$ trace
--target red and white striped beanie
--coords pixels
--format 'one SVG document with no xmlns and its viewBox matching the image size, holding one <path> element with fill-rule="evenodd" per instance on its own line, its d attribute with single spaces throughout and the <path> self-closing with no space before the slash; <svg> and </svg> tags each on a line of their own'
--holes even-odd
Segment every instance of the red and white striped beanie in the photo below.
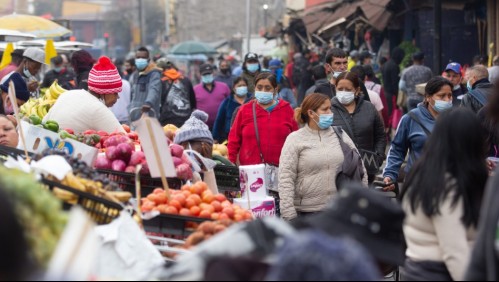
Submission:
<svg viewBox="0 0 499 282">
<path fill-rule="evenodd" d="M 119 94 L 122 90 L 122 79 L 119 74 L 117 69 L 108 57 L 102 56 L 94 66 L 90 72 L 88 80 L 88 89 L 93 92 L 100 95 L 115 94 Z"/>
</svg>

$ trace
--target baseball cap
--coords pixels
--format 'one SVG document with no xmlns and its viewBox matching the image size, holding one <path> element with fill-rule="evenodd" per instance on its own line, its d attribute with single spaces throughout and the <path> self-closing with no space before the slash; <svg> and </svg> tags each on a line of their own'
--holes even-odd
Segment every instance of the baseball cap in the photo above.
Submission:
<svg viewBox="0 0 499 282">
<path fill-rule="evenodd" d="M 249 53 L 247 54 L 246 54 L 245 58 L 245 62 L 252 60 L 254 60 L 258 61 L 258 55 L 255 53 Z"/>
<path fill-rule="evenodd" d="M 282 67 L 282 63 L 281 61 L 277 59 L 274 59 L 269 62 L 269 67 L 270 69 L 274 69 L 281 68 Z"/>
<path fill-rule="evenodd" d="M 448 71 L 452 71 L 458 74 L 462 73 L 461 72 L 461 65 L 458 63 L 453 62 L 453 63 L 448 64 L 445 70 L 446 72 Z"/>
<path fill-rule="evenodd" d="M 45 53 L 42 49 L 34 47 L 30 47 L 26 49 L 23 54 L 23 57 L 30 59 L 34 61 L 42 64 L 46 64 L 45 61 Z"/>
<path fill-rule="evenodd" d="M 24 50 L 20 49 L 15 49 L 11 54 L 11 56 L 16 57 L 22 58 L 24 53 Z"/>
<path fill-rule="evenodd" d="M 212 74 L 214 70 L 213 66 L 209 64 L 204 64 L 200 66 L 200 74 L 203 75 Z"/>
</svg>

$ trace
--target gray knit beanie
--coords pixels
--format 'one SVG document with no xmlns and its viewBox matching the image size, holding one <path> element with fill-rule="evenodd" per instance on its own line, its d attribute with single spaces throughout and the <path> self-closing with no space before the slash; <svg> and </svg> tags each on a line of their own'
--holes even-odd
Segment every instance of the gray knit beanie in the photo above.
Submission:
<svg viewBox="0 0 499 282">
<path fill-rule="evenodd" d="M 181 144 L 187 141 L 204 141 L 208 143 L 213 144 L 214 143 L 212 134 L 209 129 L 208 125 L 206 123 L 209 117 L 208 114 L 203 111 L 195 110 L 190 117 L 185 123 L 178 131 L 174 140 L 174 144 Z"/>
</svg>

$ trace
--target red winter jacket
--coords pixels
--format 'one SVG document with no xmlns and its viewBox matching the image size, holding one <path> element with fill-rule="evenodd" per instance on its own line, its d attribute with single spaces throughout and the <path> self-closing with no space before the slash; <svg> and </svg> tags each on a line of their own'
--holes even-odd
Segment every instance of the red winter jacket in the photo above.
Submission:
<svg viewBox="0 0 499 282">
<path fill-rule="evenodd" d="M 298 130 L 298 125 L 294 118 L 294 112 L 289 103 L 279 99 L 279 103 L 273 111 L 269 113 L 257 104 L 256 108 L 258 129 L 260 137 L 261 147 L 265 163 L 278 166 L 281 152 L 288 135 L 297 130 Z M 257 101 L 251 101 L 241 107 L 229 135 L 228 149 L 230 162 L 236 163 L 239 159 L 239 165 L 252 165 L 261 164 L 262 162 L 256 137 L 253 114 L 253 105 Z"/>
</svg>

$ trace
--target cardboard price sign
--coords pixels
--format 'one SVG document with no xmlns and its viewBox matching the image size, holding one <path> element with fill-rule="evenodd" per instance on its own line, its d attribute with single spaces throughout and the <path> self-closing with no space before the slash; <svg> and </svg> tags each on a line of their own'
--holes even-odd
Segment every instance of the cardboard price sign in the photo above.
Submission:
<svg viewBox="0 0 499 282">
<path fill-rule="evenodd" d="M 167 139 L 161 126 L 157 119 L 145 116 L 134 124 L 136 127 L 136 131 L 138 134 L 144 151 L 151 175 L 151 177 L 156 178 L 170 177 L 173 178 L 177 177 L 176 171 L 170 149 L 167 143 Z"/>
</svg>

